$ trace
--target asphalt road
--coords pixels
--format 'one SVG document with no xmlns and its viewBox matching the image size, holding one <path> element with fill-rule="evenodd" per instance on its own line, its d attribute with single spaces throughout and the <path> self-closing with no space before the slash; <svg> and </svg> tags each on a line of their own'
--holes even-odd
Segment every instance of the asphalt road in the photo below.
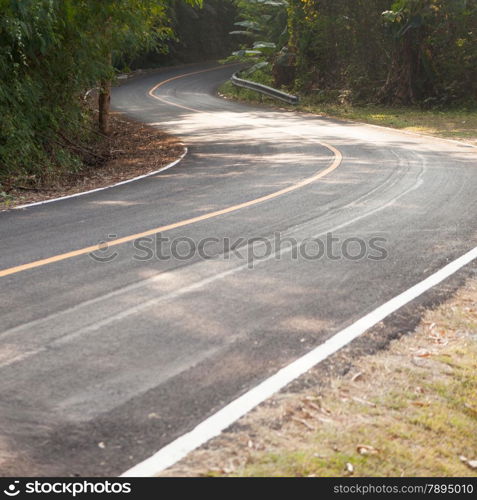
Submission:
<svg viewBox="0 0 477 500">
<path fill-rule="evenodd" d="M 131 80 L 113 91 L 114 108 L 181 137 L 190 149 L 186 159 L 174 168 L 143 180 L 77 198 L 0 214 L 0 269 L 12 269 L 12 273 L 0 278 L 0 475 L 110 475 L 124 472 L 271 374 L 387 300 L 410 287 L 477 244 L 476 152 L 465 146 L 374 127 L 289 112 L 246 106 L 215 97 L 216 87 L 233 72 L 233 67 L 202 72 L 169 81 L 154 92 L 162 101 L 147 94 L 159 81 L 211 67 L 205 65 L 170 70 Z M 23 271 L 17 266 L 166 226 L 161 238 L 127 242 L 95 253 L 104 263 L 85 253 Z M 298 246 L 297 256 L 290 249 L 290 241 Z M 195 217 L 195 222 L 173 225 Z"/>
</svg>

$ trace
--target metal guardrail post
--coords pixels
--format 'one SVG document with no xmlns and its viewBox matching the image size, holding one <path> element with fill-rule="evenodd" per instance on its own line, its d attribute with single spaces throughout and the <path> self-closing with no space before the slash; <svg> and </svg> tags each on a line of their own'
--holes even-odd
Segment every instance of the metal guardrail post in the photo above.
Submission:
<svg viewBox="0 0 477 500">
<path fill-rule="evenodd" d="M 255 91 L 268 96 L 274 98 L 281 100 L 290 104 L 298 104 L 299 100 L 298 96 L 291 95 L 268 86 L 254 82 L 242 79 L 238 76 L 239 72 L 232 74 L 231 79 L 232 83 L 238 87 L 240 87 Z"/>
</svg>

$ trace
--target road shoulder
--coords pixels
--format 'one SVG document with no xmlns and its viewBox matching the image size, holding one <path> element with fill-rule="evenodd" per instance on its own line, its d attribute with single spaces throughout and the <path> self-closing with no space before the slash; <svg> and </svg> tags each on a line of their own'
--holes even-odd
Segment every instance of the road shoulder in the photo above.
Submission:
<svg viewBox="0 0 477 500">
<path fill-rule="evenodd" d="M 477 111 L 467 109 L 421 109 L 417 107 L 397 107 L 378 105 L 357 105 L 341 100 L 330 102 L 322 102 L 311 96 L 302 97 L 298 105 L 290 105 L 259 94 L 250 90 L 240 89 L 228 81 L 221 86 L 218 91 L 220 97 L 263 107 L 313 114 L 321 117 L 359 124 L 363 124 L 395 129 L 406 133 L 455 141 L 477 147 Z"/>
<path fill-rule="evenodd" d="M 0 195 L 0 211 L 30 204 L 38 203 L 59 198 L 73 196 L 95 190 L 102 189 L 155 172 L 180 159 L 185 150 L 184 145 L 176 138 L 154 127 L 143 124 L 114 112 L 111 117 L 112 131 L 110 137 L 100 137 L 94 145 L 95 162 L 86 164 L 76 172 L 69 172 L 46 179 L 39 183 L 34 181 L 25 183 L 22 179 L 12 179 L 8 189 Z"/>
<path fill-rule="evenodd" d="M 220 436 L 194 452 L 161 475 L 166 476 L 304 476 L 477 476 L 477 440 L 477 279 L 471 278 L 452 296 L 447 285 L 440 289 L 441 297 L 447 294 L 447 299 L 439 305 L 426 310 L 416 328 L 400 329 L 385 321 L 373 334 L 389 342 L 384 350 L 367 354 L 356 345 L 345 349 L 251 412 Z"/>
</svg>

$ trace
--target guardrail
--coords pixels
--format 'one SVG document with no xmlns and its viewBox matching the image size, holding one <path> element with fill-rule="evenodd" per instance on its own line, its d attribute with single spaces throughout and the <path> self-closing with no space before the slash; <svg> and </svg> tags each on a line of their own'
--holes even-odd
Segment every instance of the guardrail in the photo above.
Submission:
<svg viewBox="0 0 477 500">
<path fill-rule="evenodd" d="M 268 86 L 254 82 L 242 79 L 243 78 L 238 77 L 238 72 L 233 74 L 231 78 L 231 82 L 236 86 L 244 88 L 258 92 L 268 96 L 274 98 L 284 101 L 290 104 L 298 104 L 299 100 L 298 96 L 291 95 Z"/>
</svg>

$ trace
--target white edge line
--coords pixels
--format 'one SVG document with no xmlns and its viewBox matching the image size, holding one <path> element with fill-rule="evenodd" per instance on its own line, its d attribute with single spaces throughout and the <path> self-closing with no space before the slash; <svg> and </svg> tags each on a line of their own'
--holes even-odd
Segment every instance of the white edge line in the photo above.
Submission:
<svg viewBox="0 0 477 500">
<path fill-rule="evenodd" d="M 384 319 L 428 290 L 441 282 L 477 258 L 477 246 L 464 255 L 458 258 L 427 278 L 380 306 L 357 321 L 339 332 L 322 344 L 282 369 L 205 420 L 191 431 L 183 435 L 164 447 L 155 454 L 122 474 L 121 477 L 150 477 L 158 474 L 176 463 L 197 448 L 216 436 L 251 410 L 325 359 L 335 353 Z"/>
<path fill-rule="evenodd" d="M 119 186 L 137 181 L 158 174 L 175 166 L 183 160 L 188 153 L 188 148 L 182 144 L 184 148 L 184 152 L 178 159 L 171 163 L 155 171 L 145 174 L 123 181 L 110 185 L 98 188 L 61 197 L 46 200 L 17 206 L 10 208 L 14 210 L 27 208 L 46 204 L 68 199 L 83 196 L 89 194 L 106 190 Z"/>
</svg>

